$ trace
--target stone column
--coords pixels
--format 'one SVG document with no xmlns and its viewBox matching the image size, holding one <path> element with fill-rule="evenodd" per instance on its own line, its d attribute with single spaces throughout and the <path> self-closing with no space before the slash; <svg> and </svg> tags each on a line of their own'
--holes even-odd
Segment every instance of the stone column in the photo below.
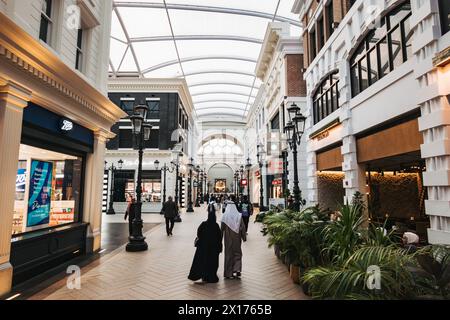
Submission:
<svg viewBox="0 0 450 320">
<path fill-rule="evenodd" d="M 8 81 L 3 81 L 0 78 L 0 178 L 0 277 L 0 297 L 10 291 L 12 283 L 12 267 L 10 263 L 10 252 L 15 193 L 15 182 L 17 174 L 18 162 L 22 127 L 23 111 L 31 97 L 31 93 L 18 85 Z"/>
<path fill-rule="evenodd" d="M 83 222 L 89 223 L 86 248 L 87 253 L 97 252 L 101 246 L 101 230 L 102 208 L 103 184 L 104 168 L 104 164 L 106 148 L 106 142 L 109 137 L 108 133 L 104 132 L 96 132 L 94 138 L 94 152 L 86 157 L 86 170 L 85 177 L 86 177 L 84 193 Z"/>
<path fill-rule="evenodd" d="M 435 68 L 432 61 L 436 54 L 450 45 L 449 41 L 444 44 L 445 37 L 441 37 L 441 33 L 439 21 L 438 0 L 421 1 L 411 0 L 412 8 L 411 26 L 414 30 L 413 45 L 413 52 L 415 56 L 415 75 L 420 87 L 420 91 L 416 93 L 417 103 L 421 109 L 421 116 L 419 120 L 419 130 L 423 133 L 424 143 L 421 147 L 422 158 L 426 159 L 426 171 L 424 175 L 424 186 L 428 187 L 428 199 L 426 203 L 426 213 L 430 218 L 431 227 L 428 231 L 428 241 L 432 244 L 450 244 L 450 109 L 449 97 L 450 93 L 450 65 L 439 68 Z"/>
</svg>

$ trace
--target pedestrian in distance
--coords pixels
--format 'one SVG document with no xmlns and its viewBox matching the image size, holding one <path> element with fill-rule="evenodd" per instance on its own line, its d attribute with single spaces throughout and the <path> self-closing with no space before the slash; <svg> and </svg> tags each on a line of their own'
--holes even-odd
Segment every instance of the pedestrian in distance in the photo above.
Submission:
<svg viewBox="0 0 450 320">
<path fill-rule="evenodd" d="M 135 218 L 136 203 L 135 199 L 132 195 L 128 195 L 127 203 L 128 201 L 128 203 L 126 211 L 124 216 L 124 220 L 127 220 L 128 218 L 129 226 L 129 234 L 131 237 L 132 233 L 132 229 L 133 221 Z"/>
<path fill-rule="evenodd" d="M 247 196 L 244 196 L 242 201 L 239 205 L 239 206 L 238 210 L 241 212 L 243 221 L 244 221 L 246 232 L 248 235 L 248 229 L 250 217 L 253 215 L 253 207 L 251 203 L 249 201 Z"/>
<path fill-rule="evenodd" d="M 172 196 L 169 196 L 168 199 L 163 205 L 162 211 L 164 215 L 166 224 L 166 228 L 167 236 L 173 236 L 173 230 L 175 222 L 176 217 L 177 219 L 178 213 L 178 207 L 176 203 L 173 200 Z"/>
</svg>

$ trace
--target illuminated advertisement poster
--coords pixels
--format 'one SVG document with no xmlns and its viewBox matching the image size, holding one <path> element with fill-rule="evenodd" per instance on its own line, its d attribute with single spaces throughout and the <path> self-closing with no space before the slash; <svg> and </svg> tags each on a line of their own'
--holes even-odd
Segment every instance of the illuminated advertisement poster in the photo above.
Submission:
<svg viewBox="0 0 450 320">
<path fill-rule="evenodd" d="M 53 171 L 53 163 L 40 161 L 36 160 L 32 160 L 30 174 L 30 186 L 28 200 L 28 204 L 27 227 L 31 227 L 50 223 L 49 222 L 49 217 L 51 206 L 52 177 Z"/>
<path fill-rule="evenodd" d="M 23 193 L 25 192 L 26 180 L 26 169 L 19 169 L 17 174 L 16 181 L 16 192 L 20 192 Z"/>
</svg>

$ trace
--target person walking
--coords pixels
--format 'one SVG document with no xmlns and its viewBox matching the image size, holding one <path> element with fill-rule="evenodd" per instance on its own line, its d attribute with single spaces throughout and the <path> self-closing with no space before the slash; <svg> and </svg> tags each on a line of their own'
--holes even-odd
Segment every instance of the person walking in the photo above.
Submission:
<svg viewBox="0 0 450 320">
<path fill-rule="evenodd" d="M 250 216 L 254 215 L 253 214 L 253 207 L 251 203 L 249 201 L 247 196 L 243 196 L 243 200 L 242 201 L 239 205 L 239 208 L 238 208 L 242 215 L 242 218 L 245 225 L 246 232 L 248 235 L 248 229 Z"/>
<path fill-rule="evenodd" d="M 166 223 L 166 231 L 168 236 L 173 236 L 173 230 L 175 222 L 176 217 L 177 219 L 178 213 L 178 207 L 174 201 L 173 200 L 172 196 L 169 196 L 168 199 L 163 205 L 162 211 L 164 214 L 165 219 Z"/>
<path fill-rule="evenodd" d="M 128 203 L 124 218 L 124 220 L 127 220 L 128 217 L 129 227 L 129 234 L 131 237 L 132 233 L 132 229 L 133 221 L 135 217 L 136 203 L 135 199 L 132 195 L 128 195 Z"/>
<path fill-rule="evenodd" d="M 241 213 L 239 212 L 235 202 L 236 200 L 235 196 L 233 195 L 230 200 L 226 200 L 226 207 L 221 224 L 222 235 L 224 240 L 225 252 L 225 256 L 224 275 L 226 279 L 236 278 L 240 278 L 242 270 L 242 251 L 241 247 L 242 241 L 247 241 L 245 227 Z"/>
<path fill-rule="evenodd" d="M 220 280 L 217 275 L 217 271 L 219 266 L 219 256 L 222 251 L 222 237 L 221 230 L 216 221 L 216 211 L 213 201 L 208 206 L 208 219 L 200 225 L 197 231 L 197 237 L 195 242 L 196 250 L 188 278 L 193 281 L 196 281 L 202 279 L 203 282 L 212 283 L 216 283 Z"/>
</svg>

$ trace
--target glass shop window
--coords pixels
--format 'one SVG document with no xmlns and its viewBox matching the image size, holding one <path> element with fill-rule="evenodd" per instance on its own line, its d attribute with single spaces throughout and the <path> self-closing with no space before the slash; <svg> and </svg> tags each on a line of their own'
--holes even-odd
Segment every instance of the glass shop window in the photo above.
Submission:
<svg viewBox="0 0 450 320">
<path fill-rule="evenodd" d="M 16 183 L 16 189 L 13 218 L 13 234 L 15 235 L 46 228 L 68 224 L 80 221 L 80 206 L 82 179 L 83 158 L 34 147 L 22 144 L 20 149 Z"/>
</svg>

